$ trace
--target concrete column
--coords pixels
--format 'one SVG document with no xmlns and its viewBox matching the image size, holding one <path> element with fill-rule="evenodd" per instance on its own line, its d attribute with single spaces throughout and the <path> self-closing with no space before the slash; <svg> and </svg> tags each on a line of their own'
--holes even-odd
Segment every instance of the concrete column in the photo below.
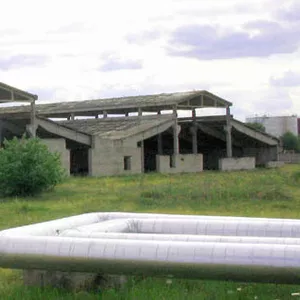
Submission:
<svg viewBox="0 0 300 300">
<path fill-rule="evenodd" d="M 193 154 L 197 154 L 198 152 L 198 148 L 197 133 L 197 127 L 195 126 L 193 126 L 192 131 L 192 144 Z"/>
<path fill-rule="evenodd" d="M 179 135 L 178 128 L 177 111 L 177 110 L 176 106 L 173 110 L 173 114 L 175 117 L 173 128 L 173 147 L 174 151 L 173 154 L 175 155 L 179 154 L 179 142 L 178 133 Z"/>
<path fill-rule="evenodd" d="M 196 108 L 192 109 L 192 117 L 194 123 L 196 120 L 196 109 L 194 109 Z"/>
<path fill-rule="evenodd" d="M 198 149 L 197 132 L 196 115 L 196 111 L 194 108 L 192 111 L 193 126 L 192 131 L 192 144 L 193 154 L 197 154 L 198 153 Z"/>
<path fill-rule="evenodd" d="M 140 108 L 138 108 L 138 115 L 139 117 L 142 116 L 142 109 Z"/>
<path fill-rule="evenodd" d="M 226 143 L 227 157 L 230 158 L 232 157 L 232 141 L 231 128 L 232 130 L 231 119 L 230 108 L 228 105 L 226 108 Z"/>
<path fill-rule="evenodd" d="M 129 116 L 129 112 L 126 112 L 125 115 L 125 117 L 128 117 Z"/>
<path fill-rule="evenodd" d="M 70 117 L 73 122 L 75 119 L 75 114 L 73 113 L 71 113 Z"/>
<path fill-rule="evenodd" d="M 36 115 L 35 104 L 35 100 L 32 100 L 31 105 L 31 123 L 30 121 L 31 133 L 32 137 L 36 137 Z"/>
<path fill-rule="evenodd" d="M 103 111 L 103 118 L 107 118 L 107 111 Z"/>
<path fill-rule="evenodd" d="M 141 173 L 144 173 L 145 172 L 144 163 L 144 140 L 142 140 L 141 143 Z"/>
</svg>

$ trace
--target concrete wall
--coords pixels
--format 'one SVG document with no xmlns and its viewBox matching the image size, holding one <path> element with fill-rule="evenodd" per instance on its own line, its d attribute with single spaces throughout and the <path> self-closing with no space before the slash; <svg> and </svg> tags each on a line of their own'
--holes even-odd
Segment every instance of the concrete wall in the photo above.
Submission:
<svg viewBox="0 0 300 300">
<path fill-rule="evenodd" d="M 56 139 L 52 138 L 50 139 L 43 139 L 41 140 L 48 148 L 50 152 L 57 152 L 60 154 L 61 162 L 63 167 L 66 171 L 69 176 L 70 172 L 70 152 L 67 148 L 66 150 L 66 142 L 64 138 L 58 138 Z"/>
<path fill-rule="evenodd" d="M 257 166 L 262 165 L 264 165 L 270 161 L 277 161 L 278 159 L 278 148 L 275 146 L 271 146 L 273 147 L 266 147 L 248 148 L 244 148 L 243 151 L 243 156 L 251 157 L 255 157 Z"/>
<path fill-rule="evenodd" d="M 285 162 L 288 163 L 300 163 L 300 154 L 298 153 L 280 153 L 279 156 L 279 161 Z"/>
<path fill-rule="evenodd" d="M 89 176 L 103 176 L 131 174 L 137 174 L 142 172 L 142 153 L 141 148 L 137 147 L 137 143 L 134 143 L 130 140 L 124 141 L 120 141 L 104 140 L 97 137 L 94 137 L 93 147 L 89 151 Z M 124 170 L 124 157 L 130 157 L 130 164 L 131 166 L 130 170 Z"/>
<path fill-rule="evenodd" d="M 162 173 L 174 173 L 195 172 L 199 172 L 203 171 L 203 155 L 201 154 L 181 154 L 177 155 L 173 155 L 172 159 L 175 159 L 176 167 L 171 167 L 170 164 L 170 159 L 171 159 L 169 155 L 156 155 L 156 168 L 157 172 Z"/>
<path fill-rule="evenodd" d="M 293 134 L 298 135 L 298 128 L 297 117 L 295 116 L 286 116 L 272 117 L 262 116 L 264 117 L 260 117 L 246 118 L 246 122 L 255 122 L 263 124 L 266 129 L 266 132 L 274 136 L 279 137 L 281 136 L 288 131 L 292 132 Z"/>
<path fill-rule="evenodd" d="M 241 158 L 221 158 L 219 161 L 219 169 L 223 171 L 240 170 L 248 170 L 255 169 L 255 157 L 243 157 Z"/>
</svg>

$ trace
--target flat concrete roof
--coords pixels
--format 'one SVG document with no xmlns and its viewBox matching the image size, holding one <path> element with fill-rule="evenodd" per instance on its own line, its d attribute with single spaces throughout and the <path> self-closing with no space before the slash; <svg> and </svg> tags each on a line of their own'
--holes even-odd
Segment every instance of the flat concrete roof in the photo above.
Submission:
<svg viewBox="0 0 300 300">
<path fill-rule="evenodd" d="M 156 116 L 128 117 L 115 117 L 111 118 L 91 119 L 81 119 L 70 121 L 62 121 L 56 122 L 75 131 L 80 132 L 91 135 L 95 135 L 104 139 L 109 139 L 114 140 L 127 138 L 133 135 L 137 135 L 147 131 L 153 128 L 165 125 L 168 127 L 172 125 L 175 117 L 172 115 L 154 115 Z"/>
<path fill-rule="evenodd" d="M 232 103 L 209 92 L 204 90 L 202 91 L 194 91 L 174 93 L 137 96 L 92 100 L 54 103 L 48 104 L 42 104 L 36 105 L 36 114 L 47 117 L 67 117 L 71 114 L 74 114 L 78 116 L 91 116 L 101 114 L 104 112 L 111 114 L 124 114 L 130 112 L 136 112 L 140 109 L 145 112 L 157 112 L 161 110 L 172 110 L 175 106 L 180 110 L 190 110 L 194 108 L 213 107 L 217 107 L 224 108 L 232 105 Z M 0 108 L 0 115 L 14 115 L 29 112 L 29 106 L 20 106 L 16 107 Z"/>
<path fill-rule="evenodd" d="M 257 142 L 271 146 L 279 145 L 279 139 L 276 137 L 269 134 L 252 128 L 248 126 L 244 123 L 237 120 L 231 117 L 231 124 L 233 128 L 232 135 L 238 136 L 238 140 L 242 140 L 249 139 L 257 141 Z M 205 128 L 210 127 L 207 130 L 207 134 L 209 131 L 212 135 L 214 133 L 211 131 L 215 129 L 215 136 L 220 136 L 220 133 L 224 134 L 224 130 L 223 129 L 226 124 L 226 116 L 220 115 L 222 116 L 213 116 L 197 117 L 196 119 L 197 123 L 202 124 L 202 130 L 205 131 Z M 179 118 L 178 121 L 179 124 L 184 123 L 192 122 L 192 118 Z M 225 139 L 225 134 L 224 136 Z"/>
</svg>

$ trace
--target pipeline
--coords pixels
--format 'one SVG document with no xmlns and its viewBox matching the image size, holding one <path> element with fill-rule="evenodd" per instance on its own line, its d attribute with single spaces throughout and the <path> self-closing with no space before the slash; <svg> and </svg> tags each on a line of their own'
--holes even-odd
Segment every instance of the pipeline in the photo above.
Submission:
<svg viewBox="0 0 300 300">
<path fill-rule="evenodd" d="M 7 268 L 51 270 L 74 272 L 92 272 L 106 274 L 140 274 L 152 276 L 170 276 L 186 278 L 247 281 L 258 282 L 299 283 L 300 275 L 300 221 L 291 219 L 277 219 L 182 215 L 121 213 L 91 213 L 35 224 L 0 231 L 0 267 Z"/>
</svg>

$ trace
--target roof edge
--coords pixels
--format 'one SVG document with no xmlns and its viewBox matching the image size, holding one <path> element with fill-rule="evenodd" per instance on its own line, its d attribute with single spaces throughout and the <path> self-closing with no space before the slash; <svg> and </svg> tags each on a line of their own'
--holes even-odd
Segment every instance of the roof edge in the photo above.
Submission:
<svg viewBox="0 0 300 300">
<path fill-rule="evenodd" d="M 36 95 L 25 91 L 12 86 L 6 84 L 2 82 L 0 82 L 0 90 L 1 88 L 7 91 L 12 91 L 26 98 L 29 98 L 28 101 L 33 100 L 37 100 L 38 98 L 38 96 Z M 18 102 L 17 100 L 14 102 Z"/>
</svg>

